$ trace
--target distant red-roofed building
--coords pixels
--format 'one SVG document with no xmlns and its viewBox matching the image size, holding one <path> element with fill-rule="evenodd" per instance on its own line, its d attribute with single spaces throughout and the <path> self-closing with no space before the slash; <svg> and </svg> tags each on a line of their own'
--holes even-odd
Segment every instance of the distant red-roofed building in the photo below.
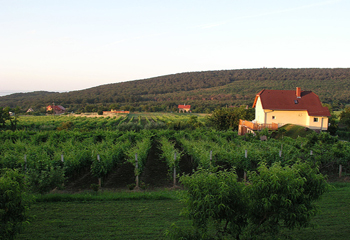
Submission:
<svg viewBox="0 0 350 240">
<path fill-rule="evenodd" d="M 191 112 L 191 105 L 178 105 L 179 112 Z"/>
<path fill-rule="evenodd" d="M 51 111 L 55 114 L 61 114 L 65 113 L 65 108 L 63 106 L 59 105 L 50 105 L 46 107 L 46 111 L 48 112 Z"/>
<path fill-rule="evenodd" d="M 311 129 L 318 130 L 327 130 L 328 126 L 328 118 L 330 114 L 328 107 L 323 107 L 321 102 L 316 94 L 311 91 L 302 91 L 298 86 L 295 90 L 262 90 L 256 95 L 253 106 L 255 109 L 255 119 L 251 122 L 241 120 L 239 130 L 245 126 L 253 130 L 259 130 L 251 128 L 264 128 L 266 127 L 274 130 L 286 124 L 292 124 L 304 126 Z"/>
</svg>

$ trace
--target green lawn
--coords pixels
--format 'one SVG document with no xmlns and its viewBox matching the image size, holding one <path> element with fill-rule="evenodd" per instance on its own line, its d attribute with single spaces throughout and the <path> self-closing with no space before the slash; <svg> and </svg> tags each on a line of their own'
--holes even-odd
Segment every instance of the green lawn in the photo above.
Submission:
<svg viewBox="0 0 350 240">
<path fill-rule="evenodd" d="M 335 188 L 326 193 L 318 203 L 320 209 L 320 213 L 314 218 L 313 222 L 317 226 L 314 228 L 308 228 L 293 232 L 294 239 L 307 240 L 334 239 L 340 240 L 350 239 L 350 183 L 336 183 L 331 185 L 335 187 Z"/>
<path fill-rule="evenodd" d="M 115 193 L 116 195 L 123 194 L 123 197 L 116 197 L 114 201 L 109 200 L 111 196 L 105 201 L 101 198 L 80 198 L 85 200 L 76 199 L 69 202 L 37 202 L 31 207 L 30 214 L 36 216 L 22 234 L 16 239 L 165 239 L 164 232 L 174 221 L 180 226 L 188 225 L 190 222 L 179 216 L 180 211 L 183 206 L 175 197 L 170 197 L 169 199 L 157 200 L 151 197 L 147 199 L 139 198 L 128 198 L 126 193 Z M 314 228 L 309 228 L 298 230 L 292 232 L 286 231 L 286 233 L 293 236 L 293 239 L 303 239 L 307 240 L 318 239 L 349 239 L 350 233 L 350 183 L 335 183 L 330 191 L 324 195 L 322 199 L 317 203 L 320 207 L 320 212 L 314 219 L 312 223 L 318 226 Z M 54 201 L 60 200 L 55 196 Z M 168 193 L 174 196 L 176 194 Z"/>
<path fill-rule="evenodd" d="M 24 233 L 18 236 L 18 239 L 136 239 L 164 239 L 164 230 L 168 228 L 173 222 L 180 220 L 179 213 L 182 207 L 177 200 L 127 200 L 125 201 L 112 201 L 104 202 L 100 201 L 82 202 L 45 202 L 37 203 L 33 206 L 31 211 L 36 217 L 26 229 Z"/>
</svg>

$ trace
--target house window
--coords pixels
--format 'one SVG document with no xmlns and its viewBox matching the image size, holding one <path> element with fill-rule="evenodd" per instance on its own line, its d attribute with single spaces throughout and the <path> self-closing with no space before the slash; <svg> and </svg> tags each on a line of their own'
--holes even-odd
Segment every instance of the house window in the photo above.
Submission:
<svg viewBox="0 0 350 240">
<path fill-rule="evenodd" d="M 276 119 L 276 116 L 272 116 L 272 119 Z"/>
<path fill-rule="evenodd" d="M 318 118 L 314 118 L 314 122 L 318 122 L 319 119 Z"/>
</svg>

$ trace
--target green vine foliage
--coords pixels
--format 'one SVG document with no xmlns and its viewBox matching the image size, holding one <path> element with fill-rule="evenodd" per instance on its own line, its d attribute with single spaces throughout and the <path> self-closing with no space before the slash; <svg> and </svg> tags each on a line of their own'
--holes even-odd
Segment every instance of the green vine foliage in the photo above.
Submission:
<svg viewBox="0 0 350 240">
<path fill-rule="evenodd" d="M 126 140 L 113 143 L 109 142 L 105 142 L 95 147 L 93 151 L 93 159 L 91 166 L 91 172 L 93 176 L 101 178 L 105 176 L 116 166 L 122 164 L 127 150 L 131 145 L 130 139 L 126 139 Z M 99 154 L 100 158 L 97 158 L 97 154 Z"/>
<path fill-rule="evenodd" d="M 170 141 L 167 137 L 163 136 L 162 136 L 159 141 L 160 143 L 160 148 L 162 152 L 161 156 L 165 159 L 169 168 L 169 171 L 172 171 L 175 166 L 177 168 L 182 155 L 182 154 L 180 151 L 175 148 L 175 143 Z"/>
<path fill-rule="evenodd" d="M 44 165 L 44 166 L 37 168 L 33 168 L 28 170 L 26 176 L 26 180 L 32 192 L 37 192 L 42 194 L 48 192 L 53 189 L 56 188 L 60 188 L 63 184 L 65 180 L 65 169 L 59 166 L 54 166 Z"/>
<path fill-rule="evenodd" d="M 299 137 L 295 139 L 286 136 L 278 140 L 270 138 L 265 141 L 259 141 L 256 137 L 240 136 L 234 131 L 221 131 L 201 128 L 193 130 L 180 130 L 158 129 L 135 131 L 111 131 L 97 130 L 87 131 L 83 130 L 79 131 L 74 130 L 62 131 L 28 131 L 22 130 L 12 131 L 8 130 L 0 131 L 0 169 L 4 168 L 19 169 L 21 173 L 27 174 L 27 184 L 43 184 L 32 187 L 37 192 L 51 191 L 50 187 L 60 187 L 64 181 L 76 178 L 90 170 L 95 177 L 104 177 L 117 166 L 128 161 L 134 164 L 135 153 L 138 153 L 139 165 L 142 169 L 146 160 L 148 152 L 151 146 L 161 146 L 157 141 L 163 137 L 167 138 L 170 145 L 168 164 L 170 169 L 173 164 L 174 150 L 178 150 L 176 162 L 177 165 L 181 154 L 181 161 L 188 161 L 193 160 L 194 167 L 210 168 L 210 166 L 218 166 L 222 169 L 235 168 L 240 179 L 244 177 L 244 172 L 253 171 L 263 162 L 269 167 L 275 162 L 281 162 L 282 166 L 292 165 L 299 161 L 308 163 L 319 168 L 321 172 L 333 176 L 338 176 L 339 164 L 343 166 L 343 176 L 348 175 L 350 160 L 350 142 L 341 141 L 327 133 L 311 134 L 306 137 Z M 51 122 L 48 118 L 46 125 L 54 125 L 54 117 Z M 97 161 L 97 154 L 100 154 L 100 162 Z M 145 151 L 141 150 L 143 145 L 147 146 Z M 142 157 L 142 152 L 146 152 L 146 158 Z M 78 121 L 92 121 L 83 118 Z M 61 162 L 61 155 L 64 155 L 64 162 Z M 212 152 L 212 161 L 210 161 L 210 152 Z M 159 156 L 159 161 L 164 160 Z M 244 155 L 247 149 L 247 156 Z"/>
<path fill-rule="evenodd" d="M 131 163 L 135 166 L 136 165 L 136 161 L 135 156 L 137 154 L 138 165 L 138 169 L 136 170 L 135 171 L 135 175 L 138 176 L 143 170 L 150 149 L 152 145 L 152 138 L 151 140 L 152 135 L 148 132 L 147 131 L 148 135 L 143 137 L 145 138 L 138 140 L 137 140 L 134 146 L 126 152 L 127 160 L 127 161 Z"/>
</svg>

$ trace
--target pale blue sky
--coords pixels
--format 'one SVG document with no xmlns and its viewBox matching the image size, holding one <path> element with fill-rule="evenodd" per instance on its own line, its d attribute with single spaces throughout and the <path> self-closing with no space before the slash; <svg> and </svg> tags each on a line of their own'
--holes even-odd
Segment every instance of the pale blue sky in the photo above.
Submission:
<svg viewBox="0 0 350 240">
<path fill-rule="evenodd" d="M 297 68 L 307 68 L 311 67 L 324 68 L 350 67 L 350 13 L 350 0 L 315 0 L 275 1 L 229 0 L 202 1 L 182 0 L 143 0 L 114 1 L 102 0 L 0 0 L 0 92 L 45 90 L 50 91 L 67 91 L 83 89 L 104 84 L 148 78 L 163 75 L 195 71 L 270 67 Z"/>
</svg>

